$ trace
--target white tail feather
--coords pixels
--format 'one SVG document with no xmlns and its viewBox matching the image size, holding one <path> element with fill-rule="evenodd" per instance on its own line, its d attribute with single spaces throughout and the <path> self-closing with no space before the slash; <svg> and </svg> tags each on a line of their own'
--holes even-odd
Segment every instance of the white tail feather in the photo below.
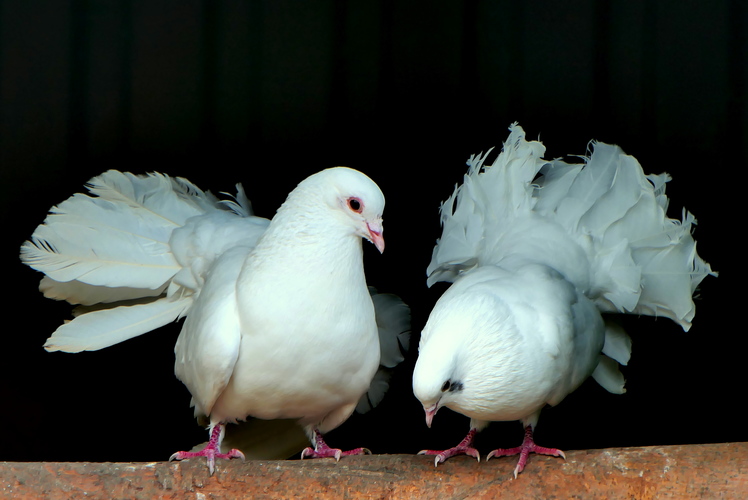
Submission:
<svg viewBox="0 0 748 500">
<path fill-rule="evenodd" d="M 602 352 L 608 357 L 616 361 L 622 365 L 627 365 L 631 355 L 632 341 L 621 326 L 611 321 L 605 321 L 605 340 Z"/>
<path fill-rule="evenodd" d="M 571 165 L 559 160 L 547 162 L 542 159 L 545 149 L 538 141 L 527 142 L 522 128 L 514 124 L 502 151 L 492 166 L 484 166 L 486 155 L 469 158 L 470 167 L 463 183 L 442 206 L 443 233 L 435 248 L 428 270 L 428 285 L 438 281 L 453 281 L 460 272 L 479 265 L 505 265 L 513 260 L 541 262 L 556 269 L 594 301 L 601 311 L 666 316 L 687 330 L 694 315 L 693 292 L 704 277 L 716 274 L 697 254 L 691 232 L 695 219 L 685 211 L 682 222 L 667 218 L 666 174 L 645 176 L 638 162 L 615 146 L 592 142 L 593 152 L 584 164 Z"/>
<path fill-rule="evenodd" d="M 388 368 L 393 368 L 403 361 L 409 346 L 411 329 L 410 318 L 410 308 L 398 297 L 392 294 L 377 293 L 370 287 L 379 334 L 381 355 L 380 364 Z"/>
<path fill-rule="evenodd" d="M 149 303 L 131 306 L 122 306 L 90 312 L 79 316 L 59 327 L 47 341 L 44 346 L 47 351 L 54 351 L 75 352 L 99 350 L 148 332 L 174 321 L 183 315 L 192 303 L 191 299 L 172 300 L 165 298 Z"/>
<path fill-rule="evenodd" d="M 618 364 L 612 359 L 601 354 L 600 360 L 592 375 L 596 382 L 608 391 L 614 394 L 622 394 L 626 392 L 625 385 L 625 380 L 622 374 L 618 368 Z"/>
<path fill-rule="evenodd" d="M 240 245 L 251 250 L 269 221 L 251 216 L 251 207 L 241 185 L 237 185 L 237 194 L 234 200 L 220 200 L 183 179 L 156 173 L 139 175 L 110 170 L 92 179 L 87 185 L 90 195 L 76 194 L 51 209 L 45 221 L 21 247 L 21 261 L 46 274 L 39 286 L 46 297 L 86 306 L 111 304 L 107 307 L 92 308 L 59 327 L 45 344 L 45 349 L 72 352 L 101 349 L 160 327 L 185 315 L 204 280 L 204 276 L 215 257 L 232 245 Z M 183 276 L 183 280 L 175 283 L 174 276 Z"/>
<path fill-rule="evenodd" d="M 158 288 L 178 271 L 179 267 L 169 250 L 168 242 L 161 242 L 133 233 L 130 229 L 99 225 L 92 221 L 88 224 L 77 220 L 51 220 L 39 227 L 21 249 L 21 259 L 29 266 L 44 273 L 55 281 L 64 282 L 75 280 L 97 286 L 121 286 L 137 288 Z"/>
<path fill-rule="evenodd" d="M 369 389 L 359 400 L 356 409 L 357 413 L 366 413 L 376 406 L 381 402 L 389 388 L 390 377 L 394 368 L 404 360 L 405 354 L 409 348 L 411 329 L 411 319 L 410 308 L 398 297 L 392 294 L 379 294 L 374 287 L 369 287 L 370 292 L 374 306 L 379 335 L 380 353 L 380 367 L 371 382 Z"/>
<path fill-rule="evenodd" d="M 45 297 L 56 300 L 65 300 L 72 304 L 88 306 L 101 303 L 105 304 L 149 297 L 157 297 L 165 291 L 166 285 L 153 289 L 121 287 L 111 287 L 91 285 L 74 280 L 66 282 L 58 282 L 45 275 L 40 282 L 39 288 Z"/>
<path fill-rule="evenodd" d="M 127 172 L 123 173 L 115 170 L 110 170 L 90 180 L 88 186 L 89 191 L 101 199 L 119 203 L 139 211 L 144 210 L 162 218 L 173 226 L 182 226 L 188 218 L 201 214 L 215 207 L 218 201 L 216 197 L 201 190 L 184 178 L 174 178 L 158 173 L 153 173 L 146 175 L 137 175 Z"/>
<path fill-rule="evenodd" d="M 169 239 L 173 230 L 185 223 L 188 218 L 203 213 L 212 203 L 205 194 L 184 180 L 176 181 L 159 173 L 141 176 L 110 170 L 89 181 L 89 191 L 97 197 L 77 194 L 53 208 L 43 224 L 37 227 L 30 240 L 21 246 L 21 260 L 31 267 L 44 273 L 54 281 L 67 282 L 74 280 L 98 286 L 159 289 L 181 269 L 170 250 Z"/>
</svg>

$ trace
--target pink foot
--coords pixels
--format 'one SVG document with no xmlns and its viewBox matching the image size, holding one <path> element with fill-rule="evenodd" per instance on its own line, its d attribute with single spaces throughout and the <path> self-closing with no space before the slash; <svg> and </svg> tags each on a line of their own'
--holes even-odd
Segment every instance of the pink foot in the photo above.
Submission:
<svg viewBox="0 0 748 500">
<path fill-rule="evenodd" d="M 315 448 L 308 447 L 303 450 L 301 454 L 301 459 L 308 458 L 334 458 L 338 462 L 342 456 L 356 455 L 371 454 L 371 451 L 365 448 L 358 448 L 347 451 L 331 448 L 327 445 L 318 429 L 314 428 L 315 438 Z"/>
<path fill-rule="evenodd" d="M 462 454 L 471 456 L 475 458 L 480 462 L 480 456 L 478 451 L 471 446 L 474 438 L 477 433 L 477 429 L 472 428 L 465 438 L 455 447 L 443 451 L 437 450 L 422 450 L 417 454 L 422 455 L 436 455 L 434 462 L 435 467 L 449 458 L 453 456 Z"/>
<path fill-rule="evenodd" d="M 213 427 L 210 439 L 207 445 L 201 450 L 197 452 L 190 452 L 180 451 L 171 455 L 168 461 L 200 457 L 206 457 L 210 474 L 213 475 L 215 467 L 215 458 L 224 459 L 239 458 L 243 461 L 246 459 L 243 453 L 237 449 L 230 450 L 229 453 L 220 453 L 220 442 L 222 438 L 222 434 L 224 429 L 224 424 L 220 424 Z"/>
<path fill-rule="evenodd" d="M 535 444 L 533 438 L 533 431 L 531 426 L 527 426 L 525 430 L 525 436 L 522 445 L 518 447 L 509 449 L 497 449 L 489 453 L 486 460 L 488 460 L 493 457 L 520 455 L 519 461 L 514 471 L 514 478 L 516 479 L 518 474 L 522 472 L 528 460 L 530 452 L 538 454 L 547 455 L 565 458 L 564 452 L 558 449 L 541 447 Z"/>
</svg>

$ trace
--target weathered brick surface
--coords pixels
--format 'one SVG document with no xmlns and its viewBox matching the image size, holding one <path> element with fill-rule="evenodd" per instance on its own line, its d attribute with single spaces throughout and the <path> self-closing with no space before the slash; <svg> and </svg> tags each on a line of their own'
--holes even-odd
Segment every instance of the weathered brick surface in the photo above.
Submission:
<svg viewBox="0 0 748 500">
<path fill-rule="evenodd" d="M 533 499 L 604 498 L 608 499 L 691 498 L 748 498 L 748 443 L 721 444 L 569 451 L 566 460 L 532 455 L 528 466 L 516 481 L 511 479 L 515 458 L 504 458 L 478 463 L 469 457 L 456 457 L 435 468 L 431 457 L 403 455 L 381 455 L 343 458 L 338 464 L 332 460 L 219 462 L 215 476 L 209 476 L 203 460 L 192 460 L 179 463 L 0 463 L 0 497 L 24 499 L 212 499 L 223 498 L 406 499 L 410 498 Z"/>
</svg>

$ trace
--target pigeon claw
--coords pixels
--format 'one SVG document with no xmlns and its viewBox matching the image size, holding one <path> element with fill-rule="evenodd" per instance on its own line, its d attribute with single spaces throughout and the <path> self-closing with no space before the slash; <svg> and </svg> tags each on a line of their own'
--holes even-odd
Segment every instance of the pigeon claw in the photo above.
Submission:
<svg viewBox="0 0 748 500">
<path fill-rule="evenodd" d="M 301 459 L 308 458 L 326 458 L 333 457 L 338 462 L 342 455 L 342 450 L 338 449 L 334 449 L 330 448 L 322 449 L 318 451 L 311 447 L 307 447 L 302 451 L 301 455 Z"/>
<path fill-rule="evenodd" d="M 439 464 L 445 462 L 447 459 L 457 455 L 467 455 L 476 458 L 479 463 L 480 461 L 480 454 L 474 447 L 459 445 L 446 450 L 422 450 L 418 452 L 418 455 L 435 455 L 434 463 L 435 467 Z"/>
<path fill-rule="evenodd" d="M 334 458 L 338 462 L 342 456 L 373 454 L 368 448 L 358 448 L 346 451 L 339 449 L 330 448 L 325 445 L 324 447 L 321 446 L 316 450 L 310 447 L 304 449 L 301 454 L 301 459 L 308 458 Z"/>
<path fill-rule="evenodd" d="M 338 462 L 342 456 L 371 454 L 370 450 L 366 448 L 357 448 L 347 451 L 343 451 L 339 449 L 330 448 L 326 443 L 321 433 L 318 428 L 314 427 L 312 429 L 314 436 L 313 440 L 314 448 L 308 447 L 301 452 L 301 459 L 308 458 L 334 458 Z"/>
<path fill-rule="evenodd" d="M 239 449 L 233 449 L 226 453 L 221 453 L 214 447 L 207 445 L 204 449 L 197 452 L 190 452 L 180 451 L 175 453 L 170 456 L 169 461 L 201 457 L 206 457 L 210 475 L 213 475 L 215 468 L 215 458 L 226 459 L 238 458 L 245 462 L 245 456 Z"/>
<path fill-rule="evenodd" d="M 519 455 L 519 459 L 517 465 L 514 470 L 514 479 L 523 471 L 528 461 L 530 453 L 559 457 L 566 459 L 565 453 L 560 449 L 542 447 L 535 444 L 532 435 L 532 428 L 528 426 L 525 432 L 525 437 L 521 446 L 508 449 L 497 449 L 490 452 L 486 458 L 487 462 L 491 457 L 510 456 Z"/>
<path fill-rule="evenodd" d="M 474 457 L 480 462 L 480 453 L 472 446 L 474 438 L 478 431 L 476 428 L 471 428 L 469 432 L 466 436 L 457 446 L 444 450 L 422 450 L 417 454 L 422 455 L 436 455 L 434 462 L 435 467 L 449 458 L 456 455 L 462 455 L 462 454 Z"/>
</svg>

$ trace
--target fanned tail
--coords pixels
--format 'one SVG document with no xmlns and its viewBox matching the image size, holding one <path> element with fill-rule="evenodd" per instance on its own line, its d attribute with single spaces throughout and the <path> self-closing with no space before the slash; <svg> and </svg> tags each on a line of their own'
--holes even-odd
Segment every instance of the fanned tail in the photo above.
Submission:
<svg viewBox="0 0 748 500">
<path fill-rule="evenodd" d="M 204 192 L 186 180 L 157 173 L 138 175 L 110 170 L 90 180 L 87 186 L 90 194 L 76 194 L 51 209 L 43 224 L 38 226 L 30 239 L 22 245 L 20 255 L 22 262 L 45 274 L 39 287 L 46 297 L 88 307 L 77 308 L 75 319 L 60 326 L 44 345 L 47 350 L 72 352 L 101 349 L 155 329 L 176 320 L 185 314 L 198 290 L 172 285 L 173 278 L 188 264 L 175 253 L 171 239 L 174 231 L 184 226 L 189 219 L 212 212 L 231 213 L 237 216 L 248 216 L 252 211 L 242 189 L 238 186 L 235 200 L 221 201 L 208 192 Z"/>
<path fill-rule="evenodd" d="M 544 165 L 534 194 L 538 200 L 535 211 L 561 224 L 586 250 L 591 264 L 590 287 L 587 293 L 601 311 L 669 317 L 687 331 L 696 312 L 692 296 L 699 283 L 708 275 L 717 275 L 696 252 L 696 243 L 691 233 L 696 219 L 684 209 L 681 221 L 668 218 L 666 214 L 668 200 L 665 194 L 665 183 L 671 179 L 667 174 L 646 176 L 636 159 L 624 153 L 619 147 L 600 143 L 591 143 L 593 151 L 584 165 L 569 165 L 559 160 Z M 557 185 L 562 176 L 564 180 L 564 186 Z"/>
<path fill-rule="evenodd" d="M 427 273 L 429 286 L 438 281 L 452 282 L 462 271 L 494 261 L 497 253 L 493 248 L 506 232 L 505 222 L 514 219 L 520 214 L 529 213 L 534 205 L 530 183 L 545 162 L 541 159 L 546 149 L 539 141 L 526 142 L 524 130 L 515 123 L 510 128 L 511 133 L 493 166 L 483 166 L 491 150 L 479 156 L 472 155 L 467 163 L 469 167 L 462 184 L 456 187 L 455 191 L 441 206 L 442 237 L 437 241 Z"/>
<path fill-rule="evenodd" d="M 428 272 L 428 285 L 438 281 L 453 281 L 462 271 L 481 265 L 511 265 L 524 262 L 542 263 L 559 271 L 589 297 L 602 312 L 629 313 L 668 317 L 687 330 L 694 316 L 693 291 L 707 275 L 716 275 L 697 253 L 691 230 L 696 221 L 692 215 L 684 210 L 681 222 L 666 217 L 667 201 L 664 184 L 671 179 L 667 174 L 645 176 L 639 163 L 616 146 L 591 142 L 592 154 L 581 164 L 542 160 L 545 149 L 538 141 L 526 142 L 523 129 L 515 123 L 510 128 L 510 135 L 493 165 L 484 165 L 488 153 L 470 158 L 464 181 L 441 207 L 443 233 L 434 250 Z"/>
</svg>

